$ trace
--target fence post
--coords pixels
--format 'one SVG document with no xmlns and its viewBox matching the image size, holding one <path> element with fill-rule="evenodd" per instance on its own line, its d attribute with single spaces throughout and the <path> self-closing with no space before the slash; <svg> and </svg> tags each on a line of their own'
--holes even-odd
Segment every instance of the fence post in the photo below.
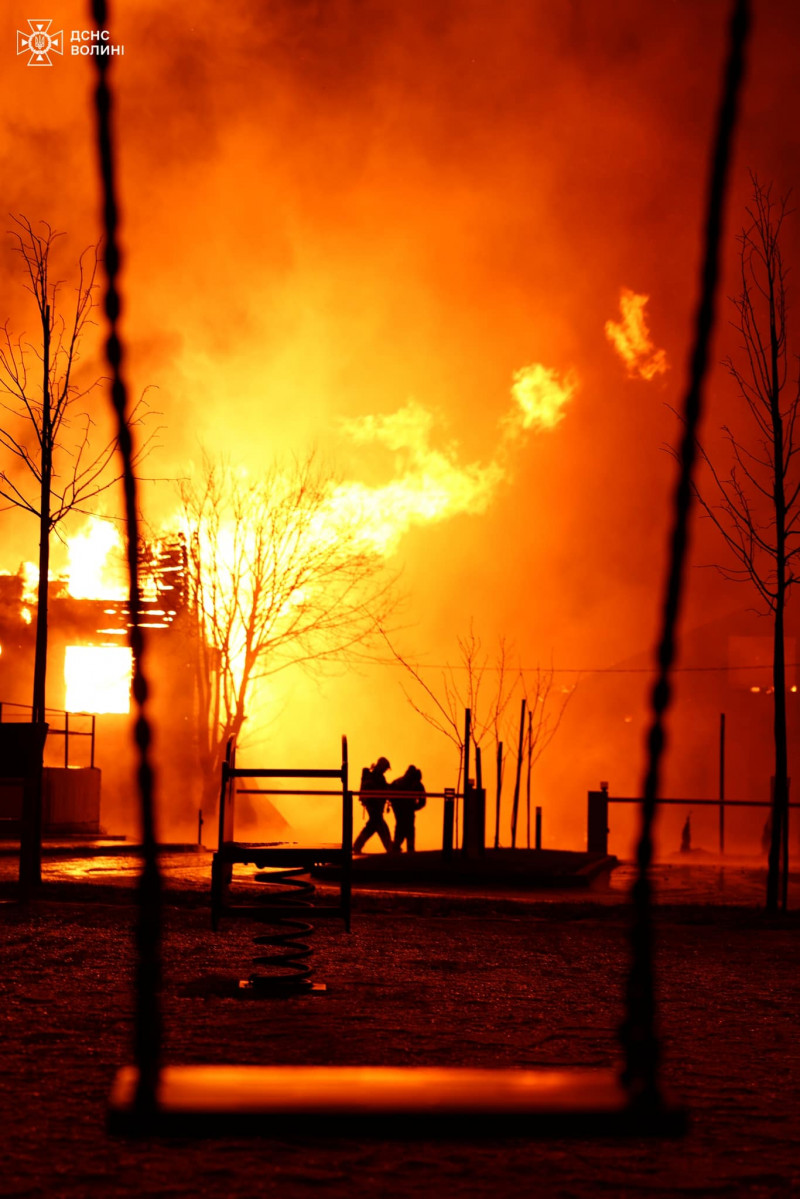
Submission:
<svg viewBox="0 0 800 1199">
<path fill-rule="evenodd" d="M 511 842 L 512 848 L 516 848 L 516 839 L 522 759 L 523 754 L 524 722 L 526 706 L 526 701 L 524 697 L 521 701 L 519 735 L 517 751 L 517 759 L 515 783 L 512 810 L 511 835 Z"/>
<path fill-rule="evenodd" d="M 349 934 L 351 927 L 353 819 L 353 796 L 349 786 L 349 769 L 348 744 L 346 735 L 342 735 L 342 764 L 341 773 L 343 790 L 342 799 L 343 806 L 342 829 L 342 854 L 340 878 L 340 897 L 341 905 L 344 910 L 345 928 Z"/>
<path fill-rule="evenodd" d="M 494 847 L 495 849 L 499 848 L 500 812 L 502 782 L 503 764 L 503 741 L 497 743 L 496 770 L 496 801 L 495 824 Z"/>
<path fill-rule="evenodd" d="M 598 853 L 606 856 L 608 852 L 608 791 L 607 784 L 601 784 L 601 790 L 588 792 L 587 835 L 587 849 L 589 853 Z"/>
<path fill-rule="evenodd" d="M 536 806 L 535 811 L 535 848 L 539 851 L 542 847 L 542 810 L 541 806 Z"/>
<path fill-rule="evenodd" d="M 7 771 L 23 781 L 20 839 L 19 878 L 21 893 L 25 896 L 41 883 L 41 873 L 43 806 L 43 756 L 48 727 L 47 723 L 37 722 L 5 727 L 15 733 L 13 743 L 3 745 L 3 755 Z"/>
<path fill-rule="evenodd" d="M 790 794 L 791 778 L 787 778 L 787 785 L 783 853 L 783 868 L 781 902 L 782 910 L 786 913 L 788 898 L 789 851 Z"/>
<path fill-rule="evenodd" d="M 455 797 L 455 788 L 445 788 L 444 794 L 443 815 L 443 834 L 442 849 L 444 857 L 451 857 L 453 850 L 454 819 Z"/>
<path fill-rule="evenodd" d="M 485 792 L 482 788 L 470 787 L 464 791 L 464 814 L 462 851 L 466 856 L 474 857 L 483 853 L 485 849 Z"/>
<path fill-rule="evenodd" d="M 469 778 L 470 762 L 471 713 L 470 709 L 466 707 L 465 714 L 464 749 L 463 754 L 463 788 L 465 794 Z"/>
<path fill-rule="evenodd" d="M 235 738 L 230 738 L 227 743 L 225 760 L 222 766 L 222 778 L 220 794 L 219 826 L 218 841 L 218 854 L 222 851 L 224 844 L 233 841 L 234 833 L 234 811 L 236 788 L 236 781 L 233 775 L 236 759 L 236 749 Z M 221 871 L 220 878 L 224 886 L 229 885 L 232 879 L 232 866 L 231 862 L 221 863 Z"/>
<path fill-rule="evenodd" d="M 720 717 L 719 752 L 719 853 L 724 855 L 725 847 L 725 719 L 725 714 L 721 712 Z"/>
</svg>

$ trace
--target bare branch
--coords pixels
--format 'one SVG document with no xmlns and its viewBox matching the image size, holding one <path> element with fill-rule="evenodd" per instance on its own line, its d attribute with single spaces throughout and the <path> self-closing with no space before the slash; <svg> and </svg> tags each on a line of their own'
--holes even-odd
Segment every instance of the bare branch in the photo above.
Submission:
<svg viewBox="0 0 800 1199">
<path fill-rule="evenodd" d="M 89 514 L 93 503 L 119 479 L 111 467 L 117 451 L 117 440 L 108 441 L 98 452 L 90 444 L 92 421 L 89 411 L 79 411 L 78 406 L 89 399 L 99 380 L 85 388 L 74 381 L 83 336 L 91 322 L 98 261 L 97 246 L 83 252 L 77 264 L 77 279 L 71 301 L 64 298 L 61 281 L 51 279 L 52 249 L 60 235 L 44 222 L 34 227 L 26 216 L 17 216 L 11 236 L 22 263 L 26 289 L 35 300 L 37 336 L 32 342 L 23 334 L 13 337 L 7 322 L 0 333 L 0 392 L 5 398 L 1 406 L 11 419 L 0 432 L 0 450 L 23 466 L 26 478 L 10 480 L 6 472 L 0 472 L 0 496 L 10 506 L 29 513 L 39 520 L 38 555 L 39 581 L 34 669 L 33 706 L 35 721 L 44 712 L 47 645 L 48 570 L 51 533 L 60 536 L 59 526 L 70 513 Z M 148 437 L 134 459 L 136 465 L 149 450 Z"/>
<path fill-rule="evenodd" d="M 335 506 L 335 479 L 317 465 L 313 454 L 288 466 L 275 465 L 256 481 L 204 455 L 201 469 L 179 484 L 182 535 L 187 549 L 188 603 L 197 628 L 196 676 L 202 711 L 206 771 L 212 779 L 228 736 L 238 733 L 245 718 L 252 690 L 258 681 L 292 666 L 316 667 L 349 659 L 349 655 L 379 639 L 395 605 L 394 582 L 375 553 L 367 551 Z"/>
</svg>

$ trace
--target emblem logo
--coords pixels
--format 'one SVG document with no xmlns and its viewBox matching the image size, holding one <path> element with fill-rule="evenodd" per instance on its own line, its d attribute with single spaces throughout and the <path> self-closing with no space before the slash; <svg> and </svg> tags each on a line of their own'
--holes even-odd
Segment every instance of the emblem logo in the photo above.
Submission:
<svg viewBox="0 0 800 1199">
<path fill-rule="evenodd" d="M 52 66 L 51 53 L 63 54 L 63 30 L 56 33 L 49 33 L 53 20 L 27 19 L 30 30 L 27 34 L 17 30 L 17 55 L 26 53 L 30 55 L 27 66 Z"/>
</svg>

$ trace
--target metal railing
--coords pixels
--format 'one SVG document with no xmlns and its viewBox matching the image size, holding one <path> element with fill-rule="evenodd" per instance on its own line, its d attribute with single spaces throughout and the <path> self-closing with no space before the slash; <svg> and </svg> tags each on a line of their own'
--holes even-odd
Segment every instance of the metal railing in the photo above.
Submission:
<svg viewBox="0 0 800 1199">
<path fill-rule="evenodd" d="M 69 768 L 70 738 L 90 738 L 90 767 L 94 768 L 95 760 L 96 726 L 96 714 L 86 712 L 71 712 L 61 709 L 45 708 L 45 717 L 49 726 L 48 737 L 64 737 L 64 767 Z M 32 706 L 6 701 L 0 701 L 0 723 L 22 723 L 22 719 L 17 720 L 13 715 L 10 721 L 6 718 L 6 709 L 18 710 L 28 714 L 28 720 L 32 713 Z M 70 719 L 90 720 L 90 729 L 76 728 L 70 725 Z M 54 727 L 51 716 L 63 717 L 63 728 Z"/>
<path fill-rule="evenodd" d="M 319 861 L 334 861 L 340 864 L 340 903 L 337 908 L 315 909 L 326 914 L 342 914 L 348 932 L 350 924 L 352 844 L 353 822 L 353 794 L 348 785 L 348 755 L 347 738 L 343 735 L 341 766 L 334 768 L 240 768 L 236 766 L 236 738 L 229 738 L 222 770 L 219 816 L 218 846 L 213 858 L 211 888 L 212 924 L 216 930 L 221 915 L 249 912 L 247 907 L 232 907 L 226 903 L 234 863 L 257 865 L 259 869 L 276 865 L 296 866 L 301 862 L 306 865 Z M 308 846 L 293 848 L 282 846 L 271 847 L 234 840 L 235 801 L 238 794 L 258 795 L 335 796 L 342 801 L 341 849 L 325 846 Z M 334 790 L 325 788 L 239 787 L 240 779 L 313 780 L 338 779 L 341 785 Z"/>
<path fill-rule="evenodd" d="M 628 804 L 641 805 L 641 798 L 609 795 L 606 784 L 602 784 L 600 790 L 588 792 L 587 827 L 587 852 L 608 854 L 608 808 L 610 804 Z M 722 817 L 725 810 L 731 808 L 772 808 L 772 800 L 755 800 L 708 798 L 670 798 L 657 798 L 657 806 L 680 806 L 688 808 L 701 807 L 714 807 L 721 811 L 721 828 L 725 827 Z M 800 807 L 799 802 L 789 802 L 789 808 Z M 720 838 L 720 853 L 724 852 L 724 841 Z"/>
</svg>

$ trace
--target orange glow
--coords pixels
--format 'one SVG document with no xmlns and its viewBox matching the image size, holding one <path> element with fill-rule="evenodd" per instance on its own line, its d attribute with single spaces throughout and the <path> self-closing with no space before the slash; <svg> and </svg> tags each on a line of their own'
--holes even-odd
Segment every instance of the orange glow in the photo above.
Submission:
<svg viewBox="0 0 800 1199">
<path fill-rule="evenodd" d="M 37 603 L 38 597 L 38 568 L 34 563 L 27 561 L 22 564 L 21 570 L 23 581 L 23 588 L 22 599 L 27 603 Z"/>
<path fill-rule="evenodd" d="M 32 621 L 32 615 L 29 609 L 25 607 L 22 607 L 20 613 L 21 617 L 25 624 L 30 624 Z"/>
<path fill-rule="evenodd" d="M 72 712 L 111 713 L 127 713 L 130 709 L 130 685 L 132 669 L 132 651 L 126 647 L 86 646 L 67 646 L 65 655 L 66 709 Z"/>
<path fill-rule="evenodd" d="M 91 517 L 77 534 L 68 539 L 69 575 L 68 593 L 74 598 L 84 598 L 118 600 L 126 598 L 127 588 L 124 578 L 121 556 L 122 541 L 115 527 L 107 521 Z"/>
<path fill-rule="evenodd" d="M 610 320 L 605 323 L 605 334 L 627 367 L 629 376 L 639 375 L 647 381 L 667 371 L 666 352 L 662 349 L 656 349 L 651 338 L 644 311 L 650 296 L 637 294 L 625 287 L 621 292 L 620 303 L 622 320 L 618 323 Z"/>
</svg>

